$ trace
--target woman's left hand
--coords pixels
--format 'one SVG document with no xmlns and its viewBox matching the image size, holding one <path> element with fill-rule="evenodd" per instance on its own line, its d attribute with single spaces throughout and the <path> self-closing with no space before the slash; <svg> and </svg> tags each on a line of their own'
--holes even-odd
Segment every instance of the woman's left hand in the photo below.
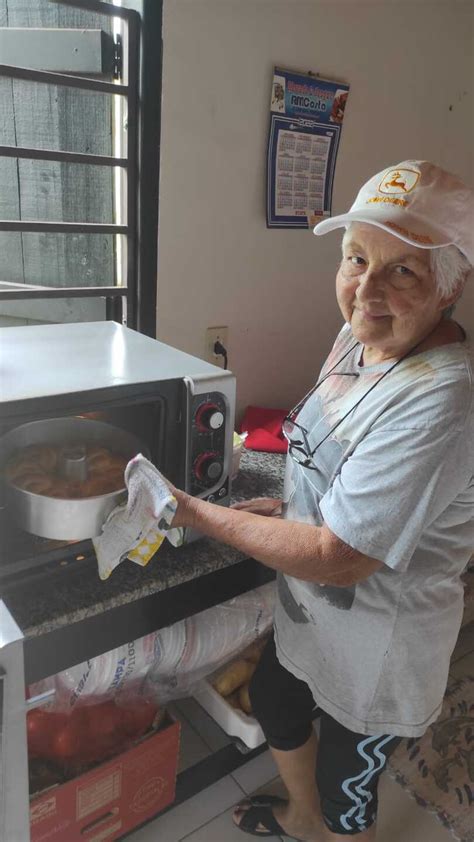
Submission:
<svg viewBox="0 0 474 842">
<path fill-rule="evenodd" d="M 248 500 L 235 503 L 230 508 L 267 517 L 281 518 L 282 513 L 282 499 L 278 498 L 255 498 Z"/>
</svg>

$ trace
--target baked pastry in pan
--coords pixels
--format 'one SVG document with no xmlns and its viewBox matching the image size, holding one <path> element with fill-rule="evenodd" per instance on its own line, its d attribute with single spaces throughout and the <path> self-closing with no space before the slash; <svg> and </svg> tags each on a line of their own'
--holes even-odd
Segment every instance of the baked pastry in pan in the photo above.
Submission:
<svg viewBox="0 0 474 842">
<path fill-rule="evenodd" d="M 66 446 L 42 445 L 31 445 L 16 451 L 6 465 L 5 476 L 8 483 L 16 488 L 44 496 L 63 499 L 78 499 L 99 496 L 117 491 L 125 487 L 124 474 L 128 459 L 122 455 L 102 446 L 71 443 Z M 64 468 L 64 453 L 83 452 L 85 479 L 69 478 Z"/>
</svg>

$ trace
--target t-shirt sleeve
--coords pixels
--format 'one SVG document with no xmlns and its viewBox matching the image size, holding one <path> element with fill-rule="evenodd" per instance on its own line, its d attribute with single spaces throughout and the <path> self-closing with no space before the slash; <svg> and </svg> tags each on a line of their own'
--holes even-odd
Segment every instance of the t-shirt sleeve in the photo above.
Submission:
<svg viewBox="0 0 474 842">
<path fill-rule="evenodd" d="M 403 571 L 407 566 L 425 530 L 450 504 L 465 487 L 468 482 L 465 450 L 470 448 L 464 432 L 448 421 L 430 428 L 415 429 L 409 428 L 400 429 L 382 426 L 366 435 L 343 465 L 333 484 L 320 501 L 320 509 L 326 525 L 342 540 L 353 548 L 384 563 L 391 568 Z"/>
</svg>

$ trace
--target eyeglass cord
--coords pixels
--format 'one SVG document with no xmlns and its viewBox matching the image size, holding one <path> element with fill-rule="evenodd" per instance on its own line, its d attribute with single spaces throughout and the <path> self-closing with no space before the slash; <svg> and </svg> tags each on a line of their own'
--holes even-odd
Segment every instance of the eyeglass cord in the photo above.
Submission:
<svg viewBox="0 0 474 842">
<path fill-rule="evenodd" d="M 312 459 L 316 451 L 333 433 L 340 425 L 359 405 L 376 386 L 390 373 L 411 354 L 423 343 L 424 338 L 399 359 L 388 369 L 381 376 L 361 397 L 336 424 L 316 446 L 307 458 Z M 334 370 L 348 355 L 352 351 L 361 343 L 356 342 L 341 358 L 321 381 L 308 393 L 308 397 Z M 354 376 L 360 376 L 358 373 Z"/>
<path fill-rule="evenodd" d="M 334 365 L 325 376 L 315 384 L 304 396 L 289 413 L 287 417 L 288 418 L 298 413 L 309 398 L 333 372 L 334 370 L 360 343 L 356 341 L 348 350 Z M 340 372 L 340 376 L 354 376 L 356 377 L 361 376 L 357 373 L 352 373 Z"/>
</svg>

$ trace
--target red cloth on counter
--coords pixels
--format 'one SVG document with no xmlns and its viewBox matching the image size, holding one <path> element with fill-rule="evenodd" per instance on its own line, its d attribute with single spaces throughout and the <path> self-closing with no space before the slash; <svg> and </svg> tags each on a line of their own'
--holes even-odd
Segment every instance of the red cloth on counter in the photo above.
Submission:
<svg viewBox="0 0 474 842">
<path fill-rule="evenodd" d="M 282 423 L 288 412 L 287 410 L 272 409 L 250 406 L 246 410 L 240 428 L 240 432 L 249 432 L 244 444 L 246 448 L 253 450 L 268 452 L 287 453 L 287 442 L 282 433 Z"/>
</svg>

